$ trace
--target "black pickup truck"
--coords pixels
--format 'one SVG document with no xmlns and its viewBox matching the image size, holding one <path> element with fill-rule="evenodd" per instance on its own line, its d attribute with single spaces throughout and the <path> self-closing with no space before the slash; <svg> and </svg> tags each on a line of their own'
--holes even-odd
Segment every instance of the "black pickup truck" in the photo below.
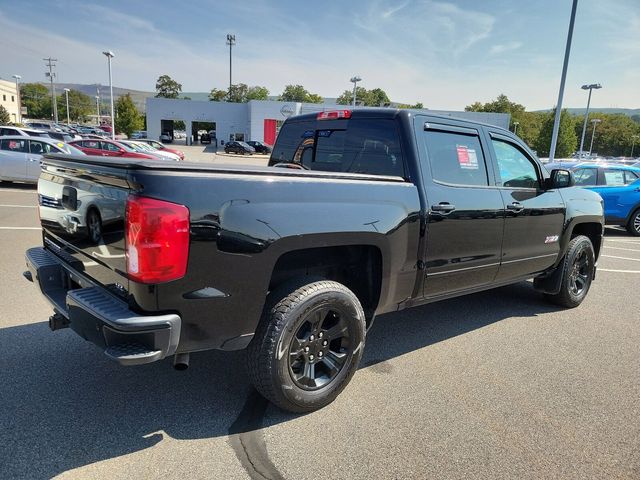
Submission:
<svg viewBox="0 0 640 480">
<path fill-rule="evenodd" d="M 572 173 L 559 169 L 549 173 L 520 139 L 498 127 L 417 112 L 388 109 L 355 109 L 301 115 L 285 121 L 266 167 L 254 167 L 47 155 L 38 186 L 43 245 L 26 251 L 27 278 L 36 282 L 55 310 L 49 321 L 52 330 L 69 327 L 124 365 L 145 364 L 173 355 L 176 368 L 187 368 L 191 351 L 247 349 L 248 374 L 258 391 L 281 408 L 300 413 L 327 405 L 347 386 L 362 356 L 367 332 L 377 315 L 533 278 L 534 287 L 550 300 L 564 307 L 576 307 L 585 298 L 593 278 L 603 236 L 603 208 L 600 196 L 590 191 L 573 187 Z"/>
</svg>

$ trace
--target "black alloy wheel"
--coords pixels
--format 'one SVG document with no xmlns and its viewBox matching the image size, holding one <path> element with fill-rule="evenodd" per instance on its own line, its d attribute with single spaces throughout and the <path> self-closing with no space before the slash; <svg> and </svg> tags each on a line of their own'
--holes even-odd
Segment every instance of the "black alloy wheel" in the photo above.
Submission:
<svg viewBox="0 0 640 480">
<path fill-rule="evenodd" d="M 345 319 L 347 313 L 327 307 L 321 307 L 308 313 L 292 339 L 289 349 L 289 370 L 295 384 L 304 389 L 313 390 L 321 388 L 336 378 L 344 366 L 348 357 L 352 352 L 347 323 Z"/>
<path fill-rule="evenodd" d="M 313 280 L 307 276 L 280 286 L 270 293 L 263 314 L 254 337 L 247 350 L 247 369 L 253 385 L 264 397 L 283 410 L 300 413 L 316 410 L 332 402 L 345 388 L 355 373 L 363 353 L 366 332 L 364 312 L 359 300 L 353 292 L 338 282 L 326 280 Z"/>
<path fill-rule="evenodd" d="M 574 308 L 581 304 L 588 292 L 594 276 L 595 268 L 595 253 L 590 239 L 586 236 L 578 235 L 572 239 L 567 247 L 567 251 L 563 260 L 557 268 L 561 269 L 562 275 L 559 292 L 552 294 L 545 294 L 546 298 L 558 305 L 569 308 Z"/>
</svg>

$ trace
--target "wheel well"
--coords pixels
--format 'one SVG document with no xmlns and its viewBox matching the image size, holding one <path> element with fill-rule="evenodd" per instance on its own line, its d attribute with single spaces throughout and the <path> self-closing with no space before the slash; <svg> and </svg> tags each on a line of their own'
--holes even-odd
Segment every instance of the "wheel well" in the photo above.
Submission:
<svg viewBox="0 0 640 480">
<path fill-rule="evenodd" d="M 376 247 L 364 245 L 352 245 L 354 246 L 323 247 L 299 250 L 288 252 L 279 258 L 273 270 L 269 287 L 270 291 L 283 283 L 292 279 L 307 276 L 316 276 L 341 283 L 353 291 L 362 304 L 368 326 L 372 319 L 380 297 L 382 273 L 382 263 L 380 250 Z"/>
<path fill-rule="evenodd" d="M 600 251 L 602 239 L 602 225 L 598 223 L 583 223 L 575 226 L 572 231 L 571 238 L 581 235 L 587 236 L 590 239 L 594 249 L 595 258 L 598 258 Z"/>
</svg>

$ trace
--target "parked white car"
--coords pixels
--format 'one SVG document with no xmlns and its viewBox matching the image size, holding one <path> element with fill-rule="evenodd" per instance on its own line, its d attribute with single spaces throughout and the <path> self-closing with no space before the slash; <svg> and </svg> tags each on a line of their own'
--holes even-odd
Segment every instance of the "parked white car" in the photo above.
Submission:
<svg viewBox="0 0 640 480">
<path fill-rule="evenodd" d="M 27 128 L 8 125 L 4 126 L 0 126 L 0 136 L 10 136 L 14 135 L 16 136 L 37 137 L 41 137 L 50 138 L 48 132 L 40 129 Z"/>
<path fill-rule="evenodd" d="M 131 140 L 121 140 L 120 143 L 124 144 L 134 149 L 135 151 L 152 155 L 162 160 L 180 161 L 180 157 L 177 155 L 172 153 L 159 150 L 156 149 L 144 142 L 139 142 Z"/>
<path fill-rule="evenodd" d="M 85 155 L 82 151 L 63 142 L 48 138 L 40 137 L 29 137 L 18 135 L 0 137 L 0 181 L 14 181 L 32 183 L 36 184 L 40 175 L 42 155 L 49 153 L 57 153 L 79 155 Z"/>
</svg>

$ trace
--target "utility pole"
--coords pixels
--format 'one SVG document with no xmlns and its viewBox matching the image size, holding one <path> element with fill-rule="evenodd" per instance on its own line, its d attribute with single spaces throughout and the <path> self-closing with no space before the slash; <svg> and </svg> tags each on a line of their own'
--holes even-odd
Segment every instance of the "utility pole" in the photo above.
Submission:
<svg viewBox="0 0 640 480">
<path fill-rule="evenodd" d="M 69 103 L 69 99 L 68 94 L 70 91 L 70 89 L 68 88 L 64 88 L 65 95 L 66 99 L 66 104 L 67 122 L 67 126 L 70 125 L 70 120 Z"/>
<path fill-rule="evenodd" d="M 54 78 L 56 77 L 56 73 L 54 72 L 55 64 L 58 60 L 50 57 L 42 59 L 47 62 L 46 66 L 49 68 L 49 72 L 45 72 L 45 76 L 49 78 L 51 85 L 52 105 L 52 109 L 55 123 L 59 123 L 58 122 L 57 101 L 56 100 Z"/>
<path fill-rule="evenodd" d="M 585 136 L 589 113 L 591 96 L 593 89 L 598 89 L 602 88 L 600 84 L 592 84 L 582 85 L 582 90 L 589 90 L 587 106 L 583 123 L 583 127 L 582 132 L 579 152 L 578 152 L 580 156 L 583 156 L 583 149 Z"/>
<path fill-rule="evenodd" d="M 514 128 L 514 135 L 518 134 L 517 133 L 517 128 L 519 124 L 519 122 L 515 121 L 513 122 Z"/>
<path fill-rule="evenodd" d="M 96 91 L 97 93 L 95 97 L 96 101 L 97 113 L 97 125 L 100 126 L 100 95 L 99 84 L 96 88 Z"/>
<path fill-rule="evenodd" d="M 562 104 L 570 53 L 573 33 L 578 0 L 573 0 L 566 45 L 560 86 L 556 108 L 554 123 L 553 127 L 551 143 L 549 155 L 549 163 L 553 162 L 555 155 L 556 148 L 562 110 Z"/>
<path fill-rule="evenodd" d="M 589 157 L 591 157 L 592 153 L 593 146 L 596 128 L 597 124 L 601 122 L 601 120 L 599 119 L 592 119 L 591 122 L 593 124 L 592 135 L 589 153 Z"/>
<path fill-rule="evenodd" d="M 361 81 L 363 79 L 362 78 L 356 75 L 350 79 L 350 83 L 351 82 L 354 84 L 353 89 L 353 97 L 352 104 L 355 108 L 356 104 L 356 94 L 357 90 L 356 88 L 357 82 Z"/>
<path fill-rule="evenodd" d="M 632 135 L 632 145 L 630 157 L 633 157 L 634 148 L 636 139 L 640 137 L 639 135 Z"/>
<path fill-rule="evenodd" d="M 113 88 L 112 75 L 111 64 L 111 60 L 114 56 L 113 51 L 105 51 L 101 53 L 103 53 L 108 59 L 109 82 L 110 88 L 110 97 L 111 119 L 111 136 L 112 140 L 115 140 L 115 118 L 114 107 Z"/>
<path fill-rule="evenodd" d="M 236 44 L 235 35 L 233 34 L 227 34 L 226 39 L 226 43 L 229 47 L 229 93 L 231 92 L 232 84 L 232 47 Z"/>
</svg>

